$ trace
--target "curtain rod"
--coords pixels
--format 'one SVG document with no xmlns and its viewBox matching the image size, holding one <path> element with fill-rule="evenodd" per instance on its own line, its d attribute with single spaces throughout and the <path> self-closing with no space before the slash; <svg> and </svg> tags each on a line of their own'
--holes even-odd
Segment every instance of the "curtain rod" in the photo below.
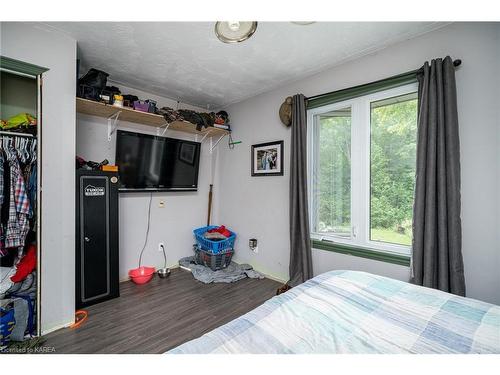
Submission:
<svg viewBox="0 0 500 375">
<path fill-rule="evenodd" d="M 355 86 L 351 88 L 355 88 L 373 84 L 395 78 L 412 75 L 413 74 L 418 74 L 418 73 L 423 71 L 423 67 L 418 69 L 414 70 L 387 78 L 379 80 L 369 83 L 356 86 Z M 306 100 L 313 99 L 335 93 L 335 92 L 345 90 L 343 89 L 339 89 L 341 90 L 336 90 L 334 91 L 316 95 L 308 97 L 306 97 Z M 454 68 L 455 67 L 457 67 L 461 65 L 462 61 L 463 60 L 457 59 L 453 61 Z"/>
</svg>

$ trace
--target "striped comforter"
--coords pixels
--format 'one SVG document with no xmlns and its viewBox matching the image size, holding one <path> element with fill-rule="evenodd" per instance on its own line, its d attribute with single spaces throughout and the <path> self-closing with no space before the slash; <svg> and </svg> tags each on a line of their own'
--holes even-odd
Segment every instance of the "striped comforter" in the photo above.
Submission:
<svg viewBox="0 0 500 375">
<path fill-rule="evenodd" d="M 173 349 L 168 353 L 500 353 L 500 307 L 475 300 L 458 296 L 363 272 L 347 271 L 333 271 L 318 276 L 283 294 L 273 298 L 254 310 L 196 339 Z"/>
</svg>

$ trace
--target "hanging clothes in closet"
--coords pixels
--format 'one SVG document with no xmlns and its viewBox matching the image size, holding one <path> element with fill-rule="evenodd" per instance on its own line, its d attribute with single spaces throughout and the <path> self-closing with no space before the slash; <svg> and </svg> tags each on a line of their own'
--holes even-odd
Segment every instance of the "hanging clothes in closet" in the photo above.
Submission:
<svg viewBox="0 0 500 375">
<path fill-rule="evenodd" d="M 15 251 L 19 261 L 22 256 L 28 233 L 36 230 L 36 186 L 37 164 L 36 139 L 11 136 L 0 136 L 0 256 L 5 256 Z"/>
<path fill-rule="evenodd" d="M 37 258 L 36 230 L 37 148 L 37 139 L 8 134 L 10 135 L 0 135 L 0 307 L 3 312 L 14 311 L 15 326 L 8 338 L 13 341 L 22 341 L 33 335 L 36 329 L 36 294 L 37 282 L 36 271 Z M 0 339 L 0 344 L 9 340 Z"/>
</svg>

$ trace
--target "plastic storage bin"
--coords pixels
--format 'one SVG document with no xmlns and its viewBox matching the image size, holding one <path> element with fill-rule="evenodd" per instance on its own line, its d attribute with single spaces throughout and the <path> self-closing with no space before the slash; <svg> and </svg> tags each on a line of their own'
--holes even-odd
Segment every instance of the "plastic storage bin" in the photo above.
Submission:
<svg viewBox="0 0 500 375">
<path fill-rule="evenodd" d="M 212 269 L 214 271 L 216 271 L 227 267 L 231 262 L 232 257 L 234 253 L 234 249 L 229 249 L 216 253 L 210 251 L 204 250 L 195 245 L 194 247 L 196 263 L 201 264 Z"/>
<path fill-rule="evenodd" d="M 149 108 L 150 104 L 148 102 L 140 100 L 138 100 L 133 102 L 133 109 L 138 111 L 145 112 L 149 112 Z"/>
<path fill-rule="evenodd" d="M 210 251 L 213 253 L 217 253 L 226 250 L 234 248 L 234 243 L 236 238 L 236 234 L 229 229 L 231 236 L 225 240 L 215 241 L 207 239 L 203 236 L 207 231 L 213 229 L 218 228 L 218 226 L 206 226 L 194 230 L 193 232 L 196 239 L 198 245 L 201 249 Z"/>
</svg>

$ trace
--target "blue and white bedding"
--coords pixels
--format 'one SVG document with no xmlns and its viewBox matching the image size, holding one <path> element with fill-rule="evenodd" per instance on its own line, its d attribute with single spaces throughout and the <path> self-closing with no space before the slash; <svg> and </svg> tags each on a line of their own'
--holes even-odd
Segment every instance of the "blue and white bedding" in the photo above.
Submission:
<svg viewBox="0 0 500 375">
<path fill-rule="evenodd" d="M 459 297 L 451 294 L 363 272 L 347 271 L 333 271 L 318 276 L 291 290 L 273 298 L 254 310 L 196 339 L 173 349 L 169 353 L 392 353 L 500 353 L 500 307 L 468 298 Z"/>
</svg>

